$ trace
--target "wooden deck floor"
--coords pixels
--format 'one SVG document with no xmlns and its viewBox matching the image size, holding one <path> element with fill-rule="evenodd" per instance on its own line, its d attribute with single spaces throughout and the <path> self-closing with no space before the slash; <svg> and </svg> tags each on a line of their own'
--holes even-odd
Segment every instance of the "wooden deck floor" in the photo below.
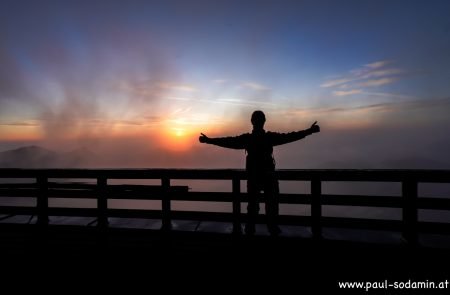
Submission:
<svg viewBox="0 0 450 295">
<path fill-rule="evenodd" d="M 159 280 L 168 279 L 176 285 L 179 280 L 187 280 L 197 288 L 213 281 L 218 287 L 243 286 L 263 290 L 265 286 L 279 286 L 294 288 L 299 292 L 314 289 L 312 293 L 305 292 L 301 294 L 315 294 L 323 290 L 332 290 L 334 294 L 338 293 L 337 282 L 342 280 L 429 279 L 448 279 L 450 260 L 450 250 L 421 247 L 413 249 L 405 244 L 383 244 L 348 241 L 326 240 L 316 241 L 310 238 L 287 236 L 273 238 L 262 234 L 254 237 L 241 236 L 237 237 L 230 234 L 205 232 L 180 231 L 164 232 L 159 230 L 111 228 L 103 232 L 95 227 L 63 226 L 50 226 L 46 229 L 20 224 L 8 225 L 0 224 L 0 255 L 2 272 L 14 270 L 23 276 L 25 273 L 69 280 L 76 279 L 101 281 L 110 286 L 120 282 L 138 281 L 152 284 Z M 358 294 L 348 292 L 344 294 Z"/>
</svg>

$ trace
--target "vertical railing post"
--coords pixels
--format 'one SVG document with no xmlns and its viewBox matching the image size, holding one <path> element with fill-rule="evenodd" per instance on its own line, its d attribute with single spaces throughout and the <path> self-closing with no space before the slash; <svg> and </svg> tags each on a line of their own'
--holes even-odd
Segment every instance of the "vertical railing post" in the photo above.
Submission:
<svg viewBox="0 0 450 295">
<path fill-rule="evenodd" d="M 311 181 L 311 194 L 312 198 L 311 203 L 311 208 L 312 228 L 312 232 L 313 238 L 318 240 L 322 238 L 322 234 L 321 217 L 322 213 L 321 200 L 321 180 L 318 178 L 313 178 Z"/>
<path fill-rule="evenodd" d="M 102 229 L 107 228 L 108 224 L 107 209 L 107 192 L 106 194 L 107 188 L 107 179 L 104 177 L 101 177 L 97 178 L 97 184 L 98 194 L 97 199 L 98 221 L 97 226 Z"/>
<path fill-rule="evenodd" d="M 170 179 L 166 177 L 165 177 L 161 179 L 162 189 L 162 230 L 167 231 L 171 229 L 171 210 L 170 189 Z"/>
<path fill-rule="evenodd" d="M 232 190 L 233 198 L 232 202 L 233 202 L 232 206 L 233 210 L 233 234 L 235 235 L 239 235 L 242 233 L 241 224 L 241 200 L 240 195 L 241 197 L 240 186 L 240 179 L 237 177 L 233 177 L 232 182 Z"/>
<path fill-rule="evenodd" d="M 407 179 L 402 182 L 403 213 L 402 211 L 403 218 L 403 237 L 407 243 L 413 246 L 418 243 L 418 206 L 417 202 L 418 194 L 418 185 L 417 181 L 411 179 Z"/>
<path fill-rule="evenodd" d="M 40 176 L 36 179 L 38 187 L 37 202 L 37 224 L 40 225 L 48 225 L 49 221 L 48 212 L 48 194 L 47 196 L 48 188 L 48 181 L 47 177 L 43 176 Z"/>
</svg>

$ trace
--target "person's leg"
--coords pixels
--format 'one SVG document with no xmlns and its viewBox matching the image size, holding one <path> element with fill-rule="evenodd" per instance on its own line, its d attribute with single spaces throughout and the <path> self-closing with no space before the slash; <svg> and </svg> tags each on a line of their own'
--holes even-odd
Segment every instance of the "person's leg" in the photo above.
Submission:
<svg viewBox="0 0 450 295">
<path fill-rule="evenodd" d="M 279 191 L 279 186 L 278 181 L 275 177 L 271 176 L 266 180 L 264 189 L 265 197 L 265 204 L 267 221 L 267 225 L 270 235 L 277 235 L 281 233 L 280 227 L 279 229 L 278 225 L 279 207 L 278 197 Z"/>
<path fill-rule="evenodd" d="M 255 223 L 257 216 L 259 212 L 259 203 L 258 196 L 260 192 L 259 186 L 257 181 L 253 179 L 249 179 L 247 182 L 248 203 L 247 208 L 247 216 L 248 218 L 247 223 L 245 227 L 245 233 L 249 235 L 251 235 L 255 233 Z"/>
</svg>

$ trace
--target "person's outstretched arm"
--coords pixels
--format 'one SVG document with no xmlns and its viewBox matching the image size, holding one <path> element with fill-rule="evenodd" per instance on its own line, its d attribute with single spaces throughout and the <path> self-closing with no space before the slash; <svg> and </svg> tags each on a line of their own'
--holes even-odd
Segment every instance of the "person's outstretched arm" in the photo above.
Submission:
<svg viewBox="0 0 450 295">
<path fill-rule="evenodd" d="M 211 138 L 206 136 L 205 134 L 201 133 L 201 137 L 200 135 L 199 140 L 202 144 L 203 143 L 211 144 L 226 148 L 237 149 L 244 149 L 246 146 L 246 134 L 234 137 L 233 137 Z"/>
<path fill-rule="evenodd" d="M 320 132 L 320 128 L 316 121 L 312 124 L 310 128 L 303 130 L 294 132 L 286 133 L 272 133 L 272 142 L 273 146 L 275 146 L 293 142 L 301 139 L 314 133 Z"/>
</svg>

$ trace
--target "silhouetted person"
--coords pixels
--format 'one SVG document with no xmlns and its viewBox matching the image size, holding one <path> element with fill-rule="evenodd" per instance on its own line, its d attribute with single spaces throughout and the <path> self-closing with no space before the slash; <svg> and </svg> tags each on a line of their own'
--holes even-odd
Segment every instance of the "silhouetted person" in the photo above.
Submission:
<svg viewBox="0 0 450 295">
<path fill-rule="evenodd" d="M 234 137 L 210 138 L 202 133 L 198 140 L 202 143 L 206 143 L 215 145 L 226 148 L 237 149 L 245 149 L 247 154 L 246 159 L 246 169 L 248 176 L 247 186 L 248 198 L 248 205 L 247 209 L 248 219 L 245 229 L 245 234 L 252 235 L 255 231 L 255 219 L 259 212 L 259 202 L 258 197 L 262 190 L 265 195 L 265 204 L 268 229 L 271 235 L 278 235 L 281 231 L 278 226 L 277 220 L 279 212 L 279 207 L 277 197 L 279 190 L 278 180 L 275 176 L 275 161 L 273 157 L 273 147 L 284 144 L 296 141 L 321 130 L 316 121 L 309 129 L 287 133 L 265 132 L 264 125 L 266 120 L 263 112 L 258 110 L 252 113 L 251 121 L 253 128 L 252 133 L 247 133 Z"/>
</svg>

